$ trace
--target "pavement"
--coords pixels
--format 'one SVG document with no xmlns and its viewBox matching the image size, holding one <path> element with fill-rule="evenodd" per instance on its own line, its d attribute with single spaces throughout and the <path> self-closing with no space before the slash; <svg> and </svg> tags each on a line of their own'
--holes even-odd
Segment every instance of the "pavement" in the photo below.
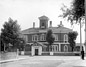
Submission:
<svg viewBox="0 0 86 67">
<path fill-rule="evenodd" d="M 63 63 L 57 67 L 86 67 L 86 56 L 84 60 L 80 59 L 75 60 L 64 63 Z"/>
<path fill-rule="evenodd" d="M 0 60 L 0 64 L 5 63 L 11 62 L 19 60 L 28 59 L 30 57 L 26 56 L 17 56 L 16 58 L 4 60 Z"/>
<path fill-rule="evenodd" d="M 86 67 L 86 58 L 85 56 L 85 60 L 82 60 L 78 55 L 78 58 L 75 56 L 71 57 L 73 56 L 65 56 L 65 58 L 63 60 L 63 57 L 61 56 L 52 56 L 51 59 L 50 59 L 48 60 L 53 60 L 57 59 L 58 58 L 57 62 L 59 60 L 61 60 L 63 61 L 64 60 L 65 62 L 56 67 Z M 18 57 L 14 59 L 4 60 L 0 61 L 0 64 L 7 63 L 19 60 L 30 59 L 40 58 L 38 59 L 41 60 L 41 59 L 44 60 L 48 59 L 47 60 L 49 59 L 48 58 L 44 56 L 37 56 L 39 57 L 33 56 L 34 57 L 26 56 L 16 56 Z M 69 57 L 69 59 L 66 58 Z M 74 59 L 72 58 L 74 57 Z M 46 59 L 44 59 L 44 58 L 45 58 Z"/>
</svg>

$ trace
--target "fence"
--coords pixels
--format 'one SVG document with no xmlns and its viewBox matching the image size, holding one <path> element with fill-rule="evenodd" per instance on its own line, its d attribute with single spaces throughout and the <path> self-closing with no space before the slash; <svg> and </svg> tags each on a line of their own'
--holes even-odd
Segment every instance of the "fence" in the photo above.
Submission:
<svg viewBox="0 0 86 67">
<path fill-rule="evenodd" d="M 49 55 L 56 56 L 80 56 L 80 52 L 50 52 L 46 51 L 48 52 L 42 52 L 41 55 L 44 56 L 51 56 Z M 22 54 L 22 50 L 20 53 L 19 51 L 19 55 L 28 55 L 32 55 L 31 52 L 32 51 L 26 51 L 24 52 L 23 50 L 23 54 Z"/>
</svg>

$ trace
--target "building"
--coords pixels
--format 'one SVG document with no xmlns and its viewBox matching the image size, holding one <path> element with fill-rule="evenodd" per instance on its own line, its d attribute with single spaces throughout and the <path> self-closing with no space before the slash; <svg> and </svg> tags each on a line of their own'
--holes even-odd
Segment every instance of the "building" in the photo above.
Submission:
<svg viewBox="0 0 86 67">
<path fill-rule="evenodd" d="M 80 52 L 80 46 L 81 44 L 80 43 L 76 43 L 76 45 L 74 49 L 74 51 L 79 52 Z M 82 46 L 85 52 L 85 46 L 83 42 L 82 45 Z"/>
<path fill-rule="evenodd" d="M 57 27 L 53 27 L 52 25 L 52 21 L 51 21 L 49 22 L 49 19 L 49 18 L 45 16 L 41 16 L 40 18 L 39 16 L 39 26 L 37 29 L 35 26 L 35 22 L 33 22 L 33 27 L 28 29 L 24 30 L 21 32 L 26 41 L 25 50 L 26 55 L 28 51 L 30 53 L 28 54 L 35 55 L 43 55 L 47 53 L 47 54 L 50 53 L 46 50 L 48 49 L 47 46 L 48 43 L 46 41 L 46 34 L 49 29 L 51 29 L 53 32 L 53 34 L 55 38 L 54 44 L 53 42 L 52 47 L 52 51 L 50 51 L 54 53 L 63 52 L 71 52 L 71 48 L 68 42 L 68 33 L 73 31 L 72 30 L 72 29 L 67 28 L 63 26 L 62 21 L 60 23 Z M 49 25 L 48 27 L 48 22 L 51 23 Z"/>
</svg>

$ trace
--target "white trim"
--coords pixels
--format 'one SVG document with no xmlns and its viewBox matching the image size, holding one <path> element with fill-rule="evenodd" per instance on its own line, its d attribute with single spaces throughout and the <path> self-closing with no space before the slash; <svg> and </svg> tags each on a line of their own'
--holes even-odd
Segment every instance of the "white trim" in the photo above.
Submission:
<svg viewBox="0 0 86 67">
<path fill-rule="evenodd" d="M 40 37 L 40 41 L 45 41 L 45 34 L 41 34 Z"/>
<path fill-rule="evenodd" d="M 68 47 L 66 44 L 64 47 L 64 52 L 68 52 Z M 65 49 L 66 47 L 67 49 Z"/>
<path fill-rule="evenodd" d="M 34 35 L 32 35 L 32 41 L 38 41 L 38 35 L 36 34 Z M 37 40 L 35 40 L 35 37 L 37 37 Z"/>
<path fill-rule="evenodd" d="M 52 51 L 54 52 L 58 52 L 59 50 L 59 49 L 58 45 L 52 45 Z"/>
<path fill-rule="evenodd" d="M 52 44 L 70 44 L 67 42 L 68 43 L 62 42 L 64 43 L 55 42 Z M 46 43 L 49 44 L 47 42 L 43 42 L 41 43 Z"/>
<path fill-rule="evenodd" d="M 68 35 L 66 33 L 64 36 L 64 42 L 67 41 L 68 43 Z"/>
<path fill-rule="evenodd" d="M 58 41 L 58 35 L 55 35 L 55 41 Z"/>
<path fill-rule="evenodd" d="M 35 56 L 35 49 L 38 49 L 38 55 L 41 55 L 42 53 L 42 47 L 40 46 L 32 46 L 32 51 L 31 49 L 32 53 L 31 51 L 33 57 L 34 54 Z"/>
<path fill-rule="evenodd" d="M 61 44 L 59 42 L 59 53 L 61 50 Z"/>
<path fill-rule="evenodd" d="M 55 44 L 70 44 L 68 42 L 66 43 L 52 43 Z"/>
</svg>

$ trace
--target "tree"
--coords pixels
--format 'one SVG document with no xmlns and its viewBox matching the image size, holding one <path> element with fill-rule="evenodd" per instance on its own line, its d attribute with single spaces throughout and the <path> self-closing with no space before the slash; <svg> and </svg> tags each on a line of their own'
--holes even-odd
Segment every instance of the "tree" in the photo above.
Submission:
<svg viewBox="0 0 86 67">
<path fill-rule="evenodd" d="M 3 42 L 1 38 L 1 34 L 0 37 L 0 51 L 4 51 L 4 46 Z"/>
<path fill-rule="evenodd" d="M 84 18 L 85 14 L 85 2 L 84 4 L 85 0 L 73 0 L 73 1 L 70 8 L 68 8 L 68 7 L 64 5 L 61 9 L 63 12 L 63 14 L 59 16 L 64 18 L 68 17 L 66 18 L 71 21 L 71 24 L 77 23 L 81 23 L 81 19 L 82 20 L 86 18 Z M 79 20 L 80 22 L 78 22 Z M 75 21 L 76 21 L 76 22 L 75 23 Z"/>
<path fill-rule="evenodd" d="M 86 28 L 86 12 L 85 14 L 86 10 L 86 0 L 73 0 L 72 5 L 71 3 L 71 8 L 68 8 L 68 7 L 64 5 L 65 6 L 61 8 L 63 12 L 63 14 L 59 16 L 64 18 L 68 17 L 67 18 L 69 22 L 69 19 L 72 25 L 75 23 L 80 23 L 80 44 L 82 45 L 81 41 L 82 43 L 81 39 L 82 41 L 81 34 L 81 23 L 82 25 L 84 21 L 85 23 L 85 30 Z M 85 31 L 85 42 L 86 40 L 86 29 Z M 79 49 L 82 50 L 82 48 Z M 86 43 L 85 46 L 86 48 Z M 82 21 L 83 21 L 83 22 L 82 23 Z"/>
<path fill-rule="evenodd" d="M 49 51 L 49 46 L 51 46 L 54 41 L 54 39 L 55 39 L 53 35 L 52 30 L 48 30 L 46 36 L 46 40 L 48 43 L 48 49 Z"/>
<path fill-rule="evenodd" d="M 26 41 L 25 42 L 24 38 L 20 38 L 18 44 L 19 44 L 18 47 L 19 50 L 22 51 L 24 50 L 24 45 L 25 47 Z"/>
<path fill-rule="evenodd" d="M 4 46 L 9 47 L 9 43 L 12 44 L 13 48 L 17 47 L 15 48 L 17 48 L 18 44 L 16 43 L 20 43 L 20 36 L 19 38 L 20 30 L 20 26 L 18 25 L 16 19 L 14 22 L 10 17 L 8 21 L 9 22 L 5 22 L 2 29 L 1 30 L 1 39 L 3 42 Z"/>
<path fill-rule="evenodd" d="M 68 42 L 69 42 L 72 49 L 72 52 L 75 46 L 75 41 L 77 37 L 78 33 L 76 32 L 69 32 L 68 35 Z"/>
</svg>

